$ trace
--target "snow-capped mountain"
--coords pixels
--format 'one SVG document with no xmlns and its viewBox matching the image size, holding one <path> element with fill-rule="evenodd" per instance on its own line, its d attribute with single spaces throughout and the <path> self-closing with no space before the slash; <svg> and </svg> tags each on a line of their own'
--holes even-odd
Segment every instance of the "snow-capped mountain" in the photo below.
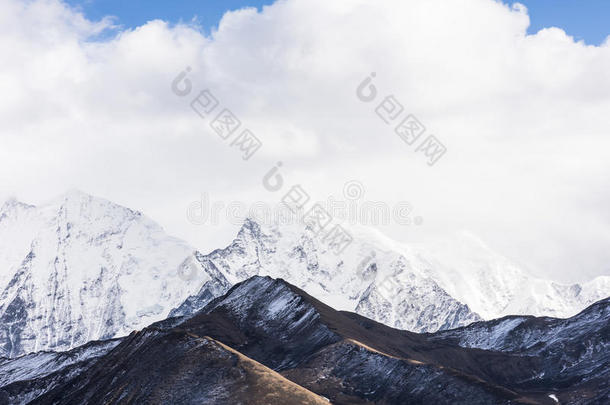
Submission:
<svg viewBox="0 0 610 405">
<path fill-rule="evenodd" d="M 462 303 L 453 298 L 425 273 L 419 263 L 410 257 L 384 247 L 358 234 L 349 247 L 340 255 L 333 254 L 320 238 L 311 234 L 301 226 L 265 227 L 253 220 L 247 219 L 235 239 L 227 248 L 217 250 L 206 256 L 233 284 L 255 275 L 266 275 L 287 280 L 337 309 L 353 311 L 391 326 L 412 331 L 432 331 L 466 325 L 481 318 Z"/>
<path fill-rule="evenodd" d="M 320 238 L 299 225 L 264 226 L 248 218 L 230 246 L 208 254 L 206 258 L 234 284 L 254 275 L 266 275 L 287 280 L 336 308 L 355 312 L 394 327 L 419 332 L 430 332 L 462 326 L 481 319 L 491 319 L 511 314 L 564 317 L 572 316 L 592 303 L 610 295 L 610 277 L 600 277 L 588 283 L 567 286 L 529 276 L 518 266 L 490 249 L 474 236 L 464 233 L 448 241 L 422 245 L 408 245 L 398 243 L 373 230 L 352 228 L 353 242 L 339 255 L 331 253 Z"/>
<path fill-rule="evenodd" d="M 394 327 L 419 332 L 430 332 L 463 326 L 478 320 L 520 314 L 567 317 L 573 315 L 591 303 L 610 295 L 610 277 L 601 277 L 586 284 L 567 286 L 530 277 L 516 265 L 487 247 L 473 236 L 466 234 L 449 242 L 423 246 L 400 244 L 370 229 L 350 229 L 355 241 L 340 255 L 333 254 L 321 239 L 299 225 L 263 226 L 251 219 L 246 220 L 234 241 L 225 248 L 203 255 L 185 242 L 166 235 L 162 228 L 138 212 L 74 190 L 46 205 L 37 207 L 10 200 L 0 208 L 0 356 L 9 357 L 40 350 L 66 350 L 92 340 L 121 336 L 170 316 L 191 315 L 228 290 L 231 285 L 255 275 L 266 275 L 287 280 L 337 309 L 352 311 Z"/>
<path fill-rule="evenodd" d="M 422 247 L 413 249 L 420 259 L 428 275 L 438 282 L 441 287 L 458 300 L 466 304 L 485 319 L 492 319 L 508 315 L 521 315 L 548 316 L 566 318 L 574 315 L 593 303 L 610 296 L 610 276 L 601 276 L 585 283 L 568 285 L 530 276 L 520 266 L 494 251 L 472 233 L 463 232 L 450 239 L 440 240 Z"/>
<path fill-rule="evenodd" d="M 124 335 L 167 317 L 168 313 L 191 295 L 205 296 L 207 290 L 210 296 L 220 295 L 229 288 L 229 284 L 220 273 L 212 273 L 201 265 L 197 258 L 202 256 L 186 243 L 166 235 L 161 227 L 140 213 L 78 191 L 72 191 L 51 203 L 37 207 L 10 200 L 0 208 L 0 356 L 11 357 L 34 351 L 53 349 L 65 350 L 92 340 L 109 338 Z"/>
</svg>

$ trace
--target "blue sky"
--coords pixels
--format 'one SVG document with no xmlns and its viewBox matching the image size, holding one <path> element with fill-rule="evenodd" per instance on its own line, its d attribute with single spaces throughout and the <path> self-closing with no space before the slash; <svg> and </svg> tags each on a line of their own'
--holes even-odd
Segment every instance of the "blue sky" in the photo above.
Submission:
<svg viewBox="0 0 610 405">
<path fill-rule="evenodd" d="M 191 21 L 195 16 L 206 31 L 217 25 L 225 11 L 248 7 L 256 7 L 260 10 L 264 5 L 273 4 L 274 0 L 176 0 L 172 1 L 162 0 L 66 0 L 67 4 L 80 7 L 89 19 L 99 19 L 107 15 L 112 15 L 118 17 L 117 24 L 130 28 L 142 25 L 151 20 L 160 19 L 172 22 Z"/>
<path fill-rule="evenodd" d="M 196 16 L 206 31 L 216 25 L 225 11 L 245 7 L 255 7 L 260 8 L 264 5 L 273 3 L 273 0 L 225 0 L 221 1 L 203 0 L 176 0 L 171 2 L 156 0 L 67 0 L 69 4 L 79 6 L 90 19 L 98 19 L 107 15 L 113 15 L 118 17 L 118 23 L 125 27 L 135 27 L 143 24 L 152 19 L 162 19 L 172 22 L 189 21 Z M 587 44 L 598 45 L 610 34 L 610 0 L 523 0 L 520 2 L 528 7 L 531 20 L 530 33 L 534 33 L 545 27 L 557 26 L 563 29 L 578 40 L 584 40 Z"/>
<path fill-rule="evenodd" d="M 577 40 L 584 40 L 586 44 L 597 45 L 601 44 L 610 33 L 610 1 L 606 0 L 522 0 L 521 3 L 526 5 L 529 11 L 530 19 L 531 23 L 529 33 L 535 33 L 544 27 L 556 26 L 561 28 Z"/>
</svg>

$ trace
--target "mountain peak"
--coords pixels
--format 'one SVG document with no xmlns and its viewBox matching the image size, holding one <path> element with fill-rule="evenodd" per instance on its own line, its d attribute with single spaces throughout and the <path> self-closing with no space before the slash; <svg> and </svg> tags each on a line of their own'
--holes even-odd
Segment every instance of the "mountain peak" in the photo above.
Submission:
<svg viewBox="0 0 610 405">
<path fill-rule="evenodd" d="M 77 199 L 88 198 L 92 198 L 94 197 L 90 194 L 85 192 L 80 189 L 76 188 L 69 188 L 62 196 L 66 199 Z"/>
<path fill-rule="evenodd" d="M 98 197 L 88 193 L 76 188 L 72 188 L 60 195 L 61 196 L 56 197 L 54 201 L 62 203 L 79 203 L 77 204 L 86 203 L 90 203 L 93 201 L 115 206 L 120 206 L 112 202 L 101 197 Z"/>
<path fill-rule="evenodd" d="M 2 213 L 10 211 L 16 209 L 21 209 L 26 210 L 30 209 L 35 208 L 35 206 L 19 201 L 16 197 L 12 196 L 5 200 L 3 204 L 0 208 L 0 213 Z"/>
<path fill-rule="evenodd" d="M 238 310 L 245 305 L 251 305 L 252 302 L 258 300 L 271 307 L 273 306 L 274 299 L 279 299 L 284 303 L 286 294 L 291 294 L 290 285 L 282 279 L 275 279 L 268 276 L 261 276 L 255 275 L 235 285 L 228 291 L 226 295 L 214 301 L 219 306 L 229 307 Z"/>
<path fill-rule="evenodd" d="M 55 207 L 70 204 L 80 204 L 84 202 L 90 202 L 94 200 L 102 201 L 108 204 L 114 204 L 108 201 L 98 197 L 95 197 L 80 190 L 75 188 L 69 190 L 45 203 L 38 206 L 36 205 L 26 203 L 19 200 L 14 196 L 9 197 L 3 204 L 0 210 L 0 212 L 4 212 L 16 209 L 33 209 L 47 207 Z"/>
<path fill-rule="evenodd" d="M 261 226 L 256 219 L 250 217 L 246 217 L 238 233 L 238 237 L 243 237 L 247 235 L 252 237 L 256 237 L 261 234 Z"/>
<path fill-rule="evenodd" d="M 104 198 L 93 195 L 76 188 L 72 188 L 52 200 L 48 205 L 53 205 L 68 206 L 72 205 L 76 206 L 86 204 L 93 204 L 110 207 L 123 210 L 134 211 L 126 207 L 122 206 Z"/>
<path fill-rule="evenodd" d="M 219 272 L 199 261 L 193 253 L 196 249 L 185 242 L 166 234 L 160 226 L 140 213 L 98 197 L 73 189 L 46 204 L 36 207 L 30 205 L 27 212 L 14 208 L 22 205 L 14 200 L 5 204 L 0 223 L 0 270 L 0 356 L 12 357 L 32 351 L 68 349 L 91 339 L 102 339 L 118 336 L 165 318 L 169 312 L 202 289 L 216 294 L 226 291 L 229 285 Z"/>
</svg>

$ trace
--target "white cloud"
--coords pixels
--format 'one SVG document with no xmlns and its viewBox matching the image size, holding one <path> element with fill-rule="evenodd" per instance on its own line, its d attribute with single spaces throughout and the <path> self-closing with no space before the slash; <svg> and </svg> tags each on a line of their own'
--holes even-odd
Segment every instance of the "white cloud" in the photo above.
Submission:
<svg viewBox="0 0 610 405">
<path fill-rule="evenodd" d="M 216 32 L 206 38 L 195 26 L 172 26 L 157 20 L 133 30 L 117 31 L 110 19 L 93 23 L 63 4 L 52 0 L 28 2 L 5 0 L 0 5 L 0 137 L 0 180 L 4 194 L 15 194 L 27 201 L 44 201 L 72 186 L 142 210 L 162 223 L 171 232 L 209 249 L 232 237 L 233 227 L 202 228 L 189 225 L 184 217 L 187 204 L 206 191 L 216 200 L 278 200 L 261 187 L 261 177 L 279 160 L 287 182 L 303 184 L 317 200 L 341 193 L 344 182 L 355 178 L 365 183 L 369 200 L 410 201 L 426 226 L 384 229 L 398 239 L 411 240 L 463 228 L 470 229 L 513 258 L 533 266 L 539 274 L 563 280 L 578 280 L 609 272 L 610 223 L 608 178 L 610 171 L 610 75 L 610 42 L 598 47 L 576 42 L 561 29 L 551 28 L 526 36 L 529 20 L 525 7 L 512 8 L 491 0 L 442 1 L 438 0 L 355 1 L 286 0 L 259 11 L 247 9 L 226 13 Z M 264 147 L 248 162 L 208 129 L 187 105 L 197 91 L 208 88 L 264 141 Z M 432 168 L 373 113 L 374 107 L 384 96 L 392 94 L 449 148 L 447 154 Z M 185 66 L 192 66 L 193 95 L 182 99 L 170 92 L 170 83 Z M 366 104 L 356 99 L 355 88 L 373 70 L 379 95 L 375 103 Z M 117 36 L 104 40 L 97 39 L 103 30 L 114 30 Z"/>
</svg>

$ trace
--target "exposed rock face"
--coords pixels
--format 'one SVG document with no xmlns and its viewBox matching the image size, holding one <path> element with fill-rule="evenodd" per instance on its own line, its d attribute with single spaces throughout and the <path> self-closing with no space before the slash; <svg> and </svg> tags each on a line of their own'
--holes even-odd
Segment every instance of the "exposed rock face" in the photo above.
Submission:
<svg viewBox="0 0 610 405">
<path fill-rule="evenodd" d="M 606 404 L 610 398 L 610 389 L 608 385 L 610 300 L 600 301 L 570 319 L 515 317 L 476 323 L 464 328 L 430 334 L 418 334 L 391 328 L 353 313 L 337 311 L 284 281 L 263 277 L 254 277 L 235 286 L 188 319 L 161 322 L 115 342 L 99 343 L 79 350 L 83 354 L 66 362 L 64 353 L 38 354 L 0 362 L 0 380 L 5 381 L 9 370 L 19 370 L 18 375 L 0 388 L 0 397 L 12 403 L 50 404 L 145 403 L 172 404 L 316 404 L 320 403 L 347 404 L 551 404 L 559 403 L 580 404 Z M 42 372 L 27 370 L 43 363 Z"/>
<path fill-rule="evenodd" d="M 72 387 L 57 387 L 33 402 L 40 404 L 89 404 L 106 403 L 121 404 L 125 403 L 178 404 L 265 404 L 269 403 L 317 405 L 328 404 L 323 398 L 288 380 L 279 374 L 210 337 L 201 337 L 181 330 L 161 331 L 152 328 L 127 336 L 118 347 L 74 379 Z"/>
<path fill-rule="evenodd" d="M 584 395 L 566 394 L 564 401 L 571 403 L 587 402 L 596 403 L 610 403 L 610 297 L 594 304 L 575 316 L 567 319 L 543 318 L 511 316 L 488 322 L 479 322 L 463 328 L 441 332 L 433 336 L 434 341 L 465 347 L 492 350 L 519 356 L 529 356 L 540 359 L 539 372 L 532 378 L 516 382 L 515 386 L 528 387 L 558 386 L 564 388 L 582 387 Z M 585 393 L 586 387 L 597 387 L 596 392 Z"/>
<path fill-rule="evenodd" d="M 26 404 L 61 384 L 87 370 L 96 360 L 110 351 L 120 343 L 119 339 L 102 341 L 94 341 L 66 352 L 39 352 L 26 355 L 13 359 L 0 359 L 0 404 Z"/>
</svg>

